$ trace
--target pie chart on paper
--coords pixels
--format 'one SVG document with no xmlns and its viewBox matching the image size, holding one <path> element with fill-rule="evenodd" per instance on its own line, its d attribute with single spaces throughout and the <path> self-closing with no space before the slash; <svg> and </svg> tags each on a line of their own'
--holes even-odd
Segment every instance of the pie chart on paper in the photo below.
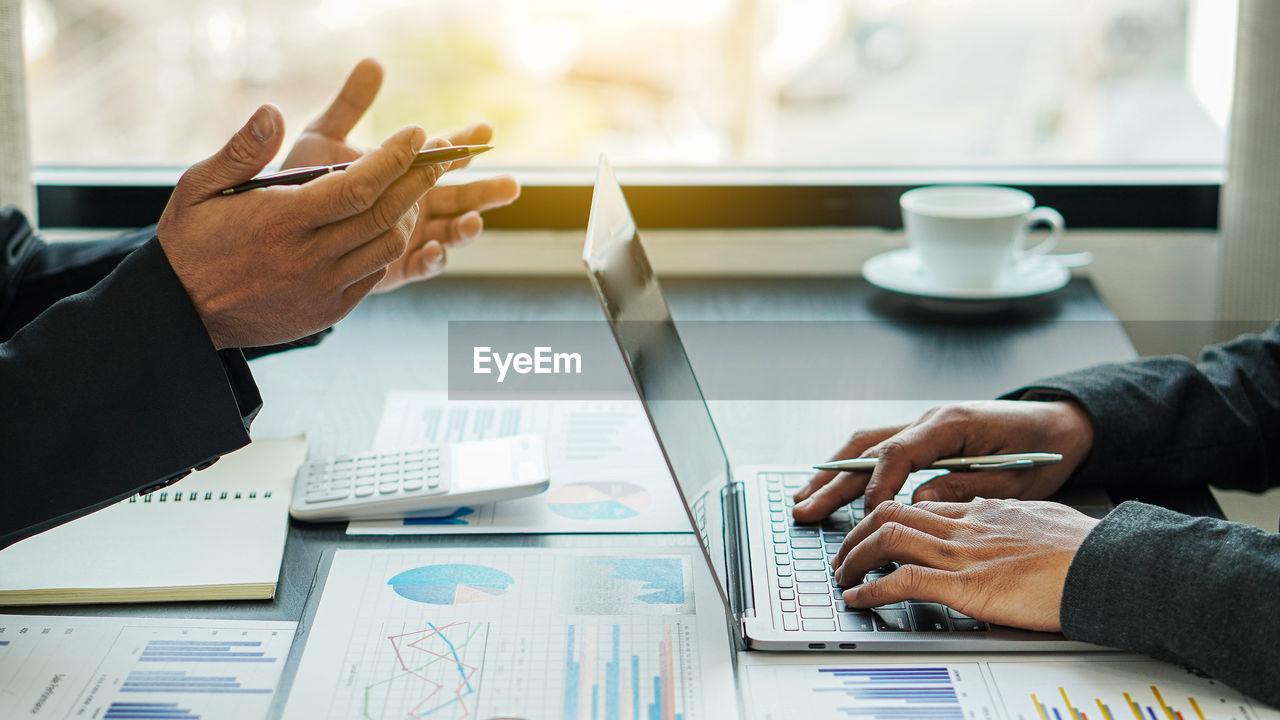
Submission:
<svg viewBox="0 0 1280 720">
<path fill-rule="evenodd" d="M 629 482 L 613 481 L 571 483 L 551 489 L 547 494 L 546 499 L 550 510 L 564 517 L 577 520 L 620 520 L 634 517 L 647 510 L 652 504 L 652 497 L 646 488 Z"/>
<path fill-rule="evenodd" d="M 514 583 L 514 579 L 505 572 L 484 566 L 463 564 L 441 564 L 421 567 L 399 573 L 387 582 L 398 595 L 412 601 L 432 605 L 450 605 L 482 602 L 503 594 Z"/>
</svg>

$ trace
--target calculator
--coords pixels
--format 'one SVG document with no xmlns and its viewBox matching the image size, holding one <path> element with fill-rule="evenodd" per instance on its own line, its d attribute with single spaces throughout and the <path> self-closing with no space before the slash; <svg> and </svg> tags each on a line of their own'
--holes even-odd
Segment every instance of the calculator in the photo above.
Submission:
<svg viewBox="0 0 1280 720">
<path fill-rule="evenodd" d="M 544 439 L 537 435 L 522 435 L 495 439 L 424 446 L 393 451 L 372 451 L 304 463 L 297 471 L 290 512 L 296 519 L 314 521 L 411 518 L 446 515 L 460 506 L 482 504 L 533 495 L 546 490 L 550 480 Z"/>
</svg>

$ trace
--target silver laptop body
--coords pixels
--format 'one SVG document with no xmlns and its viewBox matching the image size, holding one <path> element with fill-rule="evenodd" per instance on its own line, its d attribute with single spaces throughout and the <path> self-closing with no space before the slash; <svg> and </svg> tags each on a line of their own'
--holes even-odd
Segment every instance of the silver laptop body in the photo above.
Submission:
<svg viewBox="0 0 1280 720">
<path fill-rule="evenodd" d="M 731 630 L 741 647 L 779 651 L 812 650 L 1029 651 L 1102 649 L 1061 636 L 988 625 L 934 603 L 904 603 L 870 612 L 846 609 L 831 576 L 829 560 L 849 529 L 861 516 L 860 499 L 820 525 L 796 526 L 791 521 L 789 498 L 812 471 L 790 467 L 747 467 L 731 470 L 717 431 L 622 192 L 607 161 L 602 156 L 595 185 L 583 257 L 591 283 L 602 306 L 681 497 L 715 579 Z"/>
</svg>

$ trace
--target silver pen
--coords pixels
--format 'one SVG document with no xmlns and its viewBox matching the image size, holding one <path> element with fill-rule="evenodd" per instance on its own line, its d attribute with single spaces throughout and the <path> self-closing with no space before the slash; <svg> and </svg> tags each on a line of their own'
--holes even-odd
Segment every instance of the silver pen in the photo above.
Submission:
<svg viewBox="0 0 1280 720">
<path fill-rule="evenodd" d="M 932 469 L 956 471 L 971 471 L 1020 469 L 1062 462 L 1063 456 L 1057 453 L 1014 453 L 1004 454 L 946 458 L 939 460 L 923 469 Z M 853 471 L 872 471 L 878 463 L 878 457 L 866 457 L 831 461 L 815 465 L 813 469 L 822 470 Z"/>
</svg>

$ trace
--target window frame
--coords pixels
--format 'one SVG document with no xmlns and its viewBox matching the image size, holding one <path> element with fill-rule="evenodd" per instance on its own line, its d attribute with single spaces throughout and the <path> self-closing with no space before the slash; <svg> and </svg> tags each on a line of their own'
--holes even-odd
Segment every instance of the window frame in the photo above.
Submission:
<svg viewBox="0 0 1280 720">
<path fill-rule="evenodd" d="M 1057 208 L 1067 219 L 1069 228 L 1216 230 L 1219 226 L 1219 194 L 1226 174 L 1221 167 L 1118 167 L 1084 166 L 1039 168 L 847 168 L 729 167 L 721 168 L 619 168 L 617 172 L 638 225 L 651 229 L 873 227 L 895 230 L 902 226 L 897 197 L 904 191 L 922 185 L 952 183 L 1000 184 L 1025 190 L 1035 197 L 1037 204 Z M 181 170 L 176 168 L 101 168 L 41 166 L 34 171 L 40 227 L 50 229 L 142 227 L 158 221 Z M 467 169 L 453 174 L 459 182 L 508 171 L 522 182 L 521 198 L 511 206 L 487 211 L 484 219 L 488 228 L 512 230 L 584 230 L 589 209 L 594 170 L 579 167 L 562 169 L 510 168 Z"/>
</svg>

